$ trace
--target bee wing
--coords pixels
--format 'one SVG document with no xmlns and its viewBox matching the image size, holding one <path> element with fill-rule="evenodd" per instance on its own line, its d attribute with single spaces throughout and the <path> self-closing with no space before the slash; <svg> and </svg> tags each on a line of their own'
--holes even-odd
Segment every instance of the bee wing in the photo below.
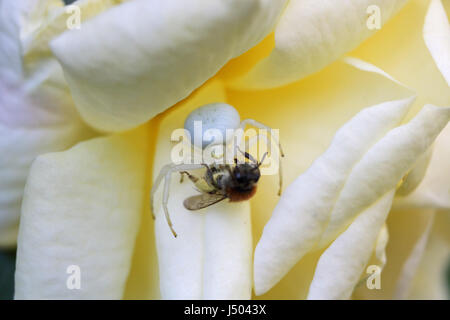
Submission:
<svg viewBox="0 0 450 320">
<path fill-rule="evenodd" d="M 225 195 L 219 194 L 215 194 L 203 193 L 198 195 L 190 197 L 186 199 L 185 199 L 183 203 L 185 208 L 189 210 L 197 210 L 208 207 L 221 201 L 227 198 Z"/>
</svg>

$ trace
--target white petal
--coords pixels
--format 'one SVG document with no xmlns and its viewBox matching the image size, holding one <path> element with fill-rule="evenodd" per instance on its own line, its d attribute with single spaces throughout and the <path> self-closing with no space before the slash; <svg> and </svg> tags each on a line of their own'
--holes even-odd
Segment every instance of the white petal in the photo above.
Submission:
<svg viewBox="0 0 450 320">
<path fill-rule="evenodd" d="M 321 256 L 317 265 L 315 273 L 308 295 L 308 299 L 349 299 L 358 280 L 368 262 L 378 235 L 385 221 L 390 210 L 395 191 L 391 190 L 377 201 L 370 207 L 362 212 L 353 222 L 327 249 Z"/>
<path fill-rule="evenodd" d="M 379 261 L 382 268 L 384 267 L 387 261 L 386 250 L 389 238 L 389 234 L 388 229 L 386 224 L 384 224 L 378 235 L 375 248 L 375 256 L 378 260 Z"/>
<path fill-rule="evenodd" d="M 450 118 L 450 108 L 444 108 L 426 105 L 413 120 L 407 124 L 392 130 L 368 151 L 364 157 L 354 167 L 346 182 L 334 207 L 326 230 L 322 236 L 319 246 L 325 246 L 340 233 L 363 208 L 377 199 L 388 191 L 390 186 L 396 186 L 401 179 L 414 165 L 418 158 L 427 151 L 438 135 L 447 124 Z"/>
<path fill-rule="evenodd" d="M 250 299 L 253 281 L 252 274 L 252 257 L 253 247 L 251 227 L 250 206 L 249 201 L 237 204 L 223 203 L 205 213 L 204 233 L 204 254 L 203 299 L 219 299 L 223 300 L 236 299 Z"/>
<path fill-rule="evenodd" d="M 419 265 L 412 281 L 411 288 L 407 297 L 408 299 L 425 300 L 423 299 L 436 300 L 448 300 L 448 271 L 448 264 L 450 260 L 450 245 L 448 236 L 449 214 L 440 213 L 435 215 L 435 222 L 429 237 Z M 438 230 L 442 228 L 444 230 Z"/>
<path fill-rule="evenodd" d="M 401 184 L 397 190 L 395 195 L 401 196 L 405 196 L 411 193 L 423 181 L 424 177 L 429 165 L 432 155 L 432 148 L 431 148 L 417 159 L 417 160 L 415 165 L 411 171 L 407 173 L 407 175 L 403 177 Z"/>
<path fill-rule="evenodd" d="M 162 185 L 155 198 L 155 228 L 160 274 L 161 295 L 163 299 L 247 299 L 251 298 L 252 278 L 251 270 L 252 260 L 252 241 L 249 202 L 235 203 L 228 203 L 228 200 L 199 211 L 189 211 L 184 208 L 183 201 L 188 197 L 198 193 L 188 179 L 180 183 L 179 174 L 173 173 L 170 191 L 168 208 L 175 229 L 178 234 L 177 239 L 172 235 L 165 219 L 161 206 Z M 192 110 L 204 104 L 220 101 L 225 101 L 225 93 L 223 87 L 220 83 L 212 83 L 202 88 L 192 97 L 167 115 L 161 122 L 153 173 L 154 179 L 163 165 L 171 162 L 170 154 L 172 148 L 175 144 L 170 141 L 172 131 L 178 128 L 183 128 L 184 120 Z"/>
<path fill-rule="evenodd" d="M 45 23 L 45 20 L 50 13 L 64 5 L 62 1 L 58 0 L 0 0 L 0 79 L 5 78 L 19 80 L 23 75 L 24 69 L 22 65 L 24 41 L 37 27 Z"/>
<path fill-rule="evenodd" d="M 437 66 L 450 87 L 450 25 L 444 8 L 442 4 L 441 0 L 431 0 L 423 28 L 423 36 L 426 44 Z"/>
<path fill-rule="evenodd" d="M 22 34 L 23 42 L 24 60 L 41 59 L 46 56 L 51 56 L 49 45 L 50 41 L 59 35 L 68 30 L 68 25 L 73 22 L 72 18 L 76 16 L 76 11 L 70 10 L 70 7 L 64 7 L 62 1 L 56 0 L 51 0 L 51 2 L 55 2 L 54 6 L 49 10 L 51 3 L 47 3 L 45 8 L 36 8 L 34 12 L 28 18 L 27 22 L 23 27 L 26 32 Z M 81 24 L 90 19 L 121 1 L 127 1 L 125 0 L 79 0 L 74 4 L 79 8 L 80 16 L 79 16 Z M 49 1 L 47 0 L 38 0 L 38 2 Z M 51 12 L 41 12 L 45 10 Z M 58 2 L 62 5 L 57 6 Z"/>
<path fill-rule="evenodd" d="M 412 89 L 407 87 L 407 86 L 391 76 L 391 75 L 387 73 L 383 70 L 376 66 L 363 60 L 353 57 L 348 56 L 343 58 L 342 61 L 360 70 L 379 74 L 395 83 L 408 89 L 411 91 L 413 91 Z"/>
<path fill-rule="evenodd" d="M 96 139 L 81 143 L 68 151 L 48 154 L 38 157 L 30 171 L 23 203 L 18 243 L 15 294 L 16 299 L 121 299 L 130 267 L 133 249 L 145 198 L 147 151 L 147 126 L 124 135 Z M 80 289 L 69 289 L 66 284 L 71 274 L 67 274 L 67 268 L 72 265 L 78 266 L 80 270 Z"/>
<path fill-rule="evenodd" d="M 20 35 L 20 16 L 22 9 L 23 1 L 14 1 L 0 0 L 0 46 L 0 79 L 4 77 L 20 77 L 22 74 L 21 47 L 19 33 Z"/>
<path fill-rule="evenodd" d="M 234 0 L 189 1 L 189 5 L 180 0 L 161 1 L 157 0 L 137 0 L 116 6 L 82 25 L 80 30 L 66 32 L 52 42 L 51 47 L 63 67 L 73 95 L 81 114 L 86 121 L 96 128 L 113 131 L 129 129 L 143 123 L 187 96 L 195 89 L 216 73 L 227 61 L 243 53 L 263 39 L 271 30 L 283 8 L 285 1 L 251 0 L 246 1 Z"/>
<path fill-rule="evenodd" d="M 391 129 L 400 123 L 412 104 L 413 98 L 379 104 L 363 110 L 338 130 L 328 150 L 314 162 L 312 166 L 285 190 L 270 220 L 266 225 L 262 236 L 256 248 L 254 270 L 255 276 L 255 290 L 257 295 L 264 293 L 280 280 L 299 259 L 316 245 L 325 229 L 334 204 L 343 186 L 355 163 L 360 160 L 369 149 Z"/>
<path fill-rule="evenodd" d="M 406 125 L 390 130 L 398 124 L 407 111 L 411 101 L 403 100 L 379 105 L 362 111 L 339 130 L 328 150 L 314 162 L 312 166 L 292 184 L 286 190 L 264 230 L 255 252 L 255 290 L 257 294 L 264 293 L 276 283 L 310 250 L 324 247 L 344 230 L 358 214 L 374 203 L 391 189 L 396 187 L 401 178 L 412 168 L 416 159 L 426 151 L 440 131 L 444 128 L 450 117 L 450 109 L 431 106 L 427 106 L 410 122 Z"/>
<path fill-rule="evenodd" d="M 403 208 L 420 207 L 425 208 L 450 209 L 450 148 L 448 147 L 450 144 L 450 125 L 447 125 L 438 137 L 435 142 L 431 158 L 424 177 L 418 187 L 411 193 L 404 197 L 397 197 L 394 203 L 394 207 Z"/>
<path fill-rule="evenodd" d="M 73 106 L 72 100 L 64 82 L 58 75 L 62 75 L 62 70 L 54 59 L 36 67 L 36 77 L 27 78 L 22 71 L 21 35 L 25 24 L 31 21 L 25 19 L 34 12 L 31 8 L 47 10 L 52 2 L 2 1 L 0 5 L 5 6 L 15 5 L 11 10 L 7 19 L 0 21 L 0 39 L 2 43 L 1 47 L 8 51 L 8 43 L 3 47 L 5 33 L 9 35 L 9 45 L 14 44 L 16 50 L 10 51 L 11 57 L 15 57 L 20 65 L 16 66 L 12 61 L 6 60 L 11 69 L 0 69 L 0 152 L 2 156 L 0 160 L 0 231 L 4 236 L 0 237 L 0 246 L 15 244 L 14 236 L 18 224 L 22 195 L 29 166 L 36 156 L 47 152 L 64 150 L 78 141 L 94 135 L 82 122 Z M 5 52 L 1 51 L 0 56 L 3 64 Z M 27 12 L 22 6 L 30 5 Z"/>
<path fill-rule="evenodd" d="M 394 296 L 395 299 L 404 299 L 408 298 L 412 284 L 413 279 L 416 273 L 419 266 L 425 250 L 427 245 L 428 239 L 430 235 L 432 228 L 434 220 L 434 212 L 430 212 L 430 217 L 426 226 L 423 231 L 422 235 L 418 239 L 408 257 L 404 263 L 397 281 L 396 290 Z"/>
<path fill-rule="evenodd" d="M 355 288 L 352 299 L 365 300 L 393 299 L 400 273 L 403 265 L 408 258 L 413 248 L 425 230 L 432 215 L 432 210 L 423 210 L 419 209 L 405 210 L 397 210 L 392 208 L 386 223 L 389 229 L 389 244 L 387 247 L 387 263 L 382 271 L 380 280 L 381 289 L 377 290 L 369 289 L 365 282 L 361 285 Z M 379 262 L 372 257 L 367 266 L 374 264 L 380 266 Z M 363 273 L 368 276 L 370 273 Z M 447 227 L 441 223 L 445 229 Z"/>
<path fill-rule="evenodd" d="M 386 250 L 389 239 L 389 234 L 388 229 L 386 221 L 383 226 L 380 230 L 377 236 L 374 247 L 371 254 L 370 258 L 366 264 L 366 266 L 374 265 L 380 268 L 380 273 L 383 271 L 387 261 L 387 257 Z M 366 272 L 363 272 L 353 290 L 352 299 L 355 295 L 358 297 L 359 292 L 367 287 L 367 282 L 370 278 L 371 274 L 373 274 L 373 271 L 368 272 L 366 268 Z M 356 259 L 359 259 L 364 256 L 360 256 Z M 352 279 L 354 277 L 349 275 Z M 361 252 L 364 255 L 366 254 Z"/>
<path fill-rule="evenodd" d="M 275 47 L 268 57 L 260 61 L 250 73 L 238 81 L 235 85 L 250 88 L 265 88 L 281 86 L 303 78 L 321 69 L 353 49 L 375 31 L 368 28 L 367 23 L 369 19 L 368 8 L 375 6 L 379 8 L 381 26 L 405 4 L 407 0 L 344 0 L 339 2 L 332 0 L 291 0 L 280 19 L 275 31 Z"/>
</svg>

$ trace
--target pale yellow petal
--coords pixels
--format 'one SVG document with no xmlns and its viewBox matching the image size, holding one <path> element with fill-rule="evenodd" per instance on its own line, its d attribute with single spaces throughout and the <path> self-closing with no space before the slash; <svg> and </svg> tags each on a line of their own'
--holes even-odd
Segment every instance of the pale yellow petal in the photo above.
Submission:
<svg viewBox="0 0 450 320">
<path fill-rule="evenodd" d="M 343 62 L 348 64 L 358 69 L 363 71 L 376 73 L 383 76 L 388 79 L 395 83 L 408 89 L 413 92 L 414 92 L 414 90 L 408 87 L 378 67 L 372 64 L 357 58 L 348 56 L 342 59 Z"/>
<path fill-rule="evenodd" d="M 21 48 L 19 35 L 20 33 L 20 16 L 24 9 L 24 2 L 20 1 L 14 1 L 0 0 L 0 11 L 2 15 L 0 22 L 0 79 L 4 77 L 17 77 L 22 74 Z M 8 11 L 8 15 L 4 14 Z"/>
<path fill-rule="evenodd" d="M 423 27 L 423 36 L 426 44 L 437 66 L 450 87 L 450 25 L 444 8 L 442 4 L 441 0 L 432 0 L 430 3 Z"/>
<path fill-rule="evenodd" d="M 379 19 L 380 27 L 385 23 L 405 4 L 407 0 L 346 0 L 342 1 L 324 0 L 291 0 L 280 19 L 275 31 L 275 47 L 268 57 L 259 62 L 249 73 L 241 79 L 237 80 L 236 87 L 253 88 L 266 88 L 282 86 L 301 79 L 320 70 L 346 53 L 354 49 L 364 40 L 377 30 L 368 26 L 372 19 Z M 376 13 L 369 8 L 375 8 Z"/>
<path fill-rule="evenodd" d="M 147 164 L 145 196 L 145 203 L 141 218 L 140 229 L 137 236 L 130 272 L 128 276 L 125 290 L 123 298 L 135 300 L 137 299 L 156 300 L 161 298 L 159 282 L 159 276 L 158 259 L 156 249 L 156 242 L 154 230 L 154 222 L 148 201 L 148 197 L 152 182 L 151 173 L 153 166 L 155 148 L 157 139 L 159 119 L 153 119 L 147 124 L 150 129 L 147 138 L 149 153 Z"/>
<path fill-rule="evenodd" d="M 424 252 L 416 273 L 412 281 L 411 289 L 407 297 L 409 299 L 449 300 L 450 293 L 447 285 L 448 281 L 448 267 L 450 259 L 450 246 L 448 229 L 450 216 L 447 211 L 446 214 L 440 213 L 436 215 L 436 219 L 434 227 L 430 235 Z M 442 232 L 439 228 L 443 229 Z"/>
<path fill-rule="evenodd" d="M 62 6 L 51 11 L 51 14 L 44 15 L 41 11 L 42 17 L 47 18 L 25 36 L 23 40 L 24 44 L 24 59 L 30 62 L 33 60 L 42 59 L 42 57 L 51 55 L 49 44 L 51 40 L 69 29 L 68 26 L 75 16 L 75 11 L 66 9 L 67 7 Z M 79 14 L 80 29 L 83 23 L 109 8 L 122 1 L 120 0 L 79 0 L 72 5 L 78 6 L 80 15 Z"/>
<path fill-rule="evenodd" d="M 379 279 L 380 283 L 380 288 L 369 289 L 364 282 L 356 288 L 353 294 L 353 299 L 363 299 L 367 300 L 380 299 L 393 299 L 395 295 L 396 286 L 401 275 L 404 264 L 411 255 L 413 249 L 422 237 L 428 226 L 433 215 L 433 210 L 423 210 L 414 209 L 404 210 L 392 209 L 387 220 L 387 225 L 389 229 L 389 241 L 386 248 L 387 261 L 382 271 Z M 378 265 L 377 261 L 372 262 Z M 371 260 L 368 264 L 372 264 Z"/>
<path fill-rule="evenodd" d="M 401 179 L 414 165 L 419 157 L 426 152 L 439 134 L 447 124 L 450 118 L 450 109 L 427 105 L 419 113 L 415 118 L 408 123 L 392 130 L 369 150 L 365 156 L 353 168 L 334 206 L 330 221 L 328 222 L 327 229 L 322 236 L 319 246 L 325 246 L 341 232 L 354 218 L 356 213 L 388 191 L 390 186 L 396 186 Z"/>
<path fill-rule="evenodd" d="M 308 295 L 308 299 L 349 299 L 358 280 L 369 260 L 377 238 L 390 210 L 395 190 L 391 190 L 383 196 L 371 206 L 362 212 L 352 223 L 325 251 L 320 258 L 315 273 Z"/>
<path fill-rule="evenodd" d="M 0 151 L 1 155 L 0 160 L 0 234 L 11 233 L 7 229 L 16 230 L 19 219 L 22 196 L 28 171 L 32 162 L 38 155 L 49 152 L 64 150 L 75 143 L 92 135 L 73 112 L 69 97 L 50 95 L 43 92 L 27 95 L 22 88 L 12 84 L 0 82 Z M 0 245 L 12 244 L 10 241 L 4 242 L 0 238 Z"/>
<path fill-rule="evenodd" d="M 430 218 L 426 226 L 422 235 L 418 239 L 408 257 L 404 263 L 397 282 L 394 297 L 396 299 L 406 299 L 409 295 L 412 284 L 413 279 L 416 273 L 420 263 L 423 257 L 432 228 L 434 220 L 434 212 L 430 214 Z"/>
<path fill-rule="evenodd" d="M 73 103 L 62 76 L 62 71 L 54 59 L 35 68 L 36 76 L 28 74 L 29 66 L 22 61 L 22 34 L 27 34 L 31 21 L 40 22 L 44 19 L 44 13 L 52 11 L 53 6 L 57 6 L 59 1 L 20 1 L 0 1 L 1 11 L 7 13 L 5 19 L 0 19 L 0 152 L 2 156 L 0 160 L 0 235 L 0 246 L 15 244 L 22 197 L 25 182 L 31 162 L 39 155 L 45 153 L 64 150 L 79 141 L 92 136 L 93 132 L 84 125 L 74 108 Z M 36 11 L 41 12 L 43 16 L 32 18 Z"/>
<path fill-rule="evenodd" d="M 18 244 L 15 292 L 15 299 L 122 299 L 126 279 L 130 270 L 131 259 L 141 214 L 145 199 L 146 167 L 148 154 L 147 145 L 147 126 L 126 134 L 93 140 L 81 143 L 65 152 L 47 154 L 39 157 L 33 164 L 27 183 L 22 210 Z M 80 289 L 69 289 L 67 283 L 71 274 L 67 273 L 70 266 L 78 266 L 80 273 Z"/>
<path fill-rule="evenodd" d="M 380 267 L 382 268 L 385 266 L 387 259 L 386 253 L 386 249 L 389 239 L 389 234 L 388 229 L 386 224 L 384 224 L 378 236 L 375 248 L 375 257 L 378 259 Z"/>
<path fill-rule="evenodd" d="M 409 117 L 413 115 L 424 105 L 429 103 L 441 106 L 450 106 L 450 91 L 447 83 L 439 70 L 428 49 L 423 38 L 423 26 L 430 0 L 410 0 L 396 16 L 392 19 L 385 26 L 357 48 L 350 54 L 369 62 L 379 67 L 387 72 L 395 78 L 414 90 L 417 96 L 417 103 Z"/>
<path fill-rule="evenodd" d="M 381 274 L 386 264 L 387 260 L 386 249 L 388 244 L 389 238 L 389 234 L 386 222 L 379 232 L 373 249 L 369 260 L 367 263 L 367 268 L 371 267 L 370 269 L 366 269 L 360 276 L 358 283 L 354 287 L 353 292 L 353 296 L 362 287 L 367 286 L 368 280 L 371 281 L 370 276 L 374 274 L 374 270 L 376 272 L 378 271 L 371 266 L 379 268 Z"/>
<path fill-rule="evenodd" d="M 396 195 L 401 197 L 409 194 L 414 191 L 417 187 L 423 180 L 426 172 L 429 166 L 432 155 L 433 147 L 426 152 L 417 159 L 416 163 L 412 169 L 403 178 L 401 184 L 396 191 Z M 443 133 L 441 131 L 441 136 Z M 437 137 L 436 141 L 439 139 Z"/>
<path fill-rule="evenodd" d="M 418 157 L 427 150 L 436 137 L 449 121 L 450 115 L 450 108 L 426 106 L 409 124 L 387 131 L 401 120 L 407 110 L 408 101 L 398 103 L 392 102 L 366 109 L 349 121 L 336 135 L 329 149 L 315 161 L 308 171 L 302 175 L 286 190 L 264 230 L 255 252 L 255 293 L 263 293 L 269 289 L 305 254 L 316 246 L 323 248 L 345 229 L 357 215 L 379 199 L 391 189 L 396 187 L 403 175 L 410 170 Z M 389 113 L 391 122 L 385 118 Z"/>
<path fill-rule="evenodd" d="M 143 123 L 187 96 L 195 89 L 211 77 L 230 59 L 240 55 L 261 41 L 272 29 L 284 6 L 285 1 L 251 0 L 246 1 L 236 0 L 229 1 L 219 0 L 207 1 L 201 0 L 189 1 L 188 5 L 183 1 L 136 0 L 116 6 L 84 24 L 81 29 L 66 32 L 51 42 L 51 47 L 63 67 L 73 95 L 82 117 L 91 125 L 102 130 L 115 131 L 128 129 Z"/>
<path fill-rule="evenodd" d="M 292 183 L 284 192 L 270 220 L 266 225 L 262 236 L 256 248 L 255 255 L 255 290 L 258 295 L 267 291 L 287 273 L 293 266 L 299 260 L 316 245 L 326 228 L 332 210 L 347 179 L 354 167 L 371 147 L 389 131 L 400 123 L 412 104 L 413 98 L 385 103 L 363 110 L 343 126 L 336 134 L 330 146 L 324 154 L 317 159 L 309 169 Z"/>
<path fill-rule="evenodd" d="M 425 175 L 418 186 L 410 193 L 403 197 L 397 197 L 394 203 L 394 206 L 400 208 L 410 208 L 414 207 L 423 208 L 450 209 L 450 129 L 450 125 L 447 125 L 446 127 L 437 138 L 433 148 L 431 158 L 426 169 Z"/>
</svg>

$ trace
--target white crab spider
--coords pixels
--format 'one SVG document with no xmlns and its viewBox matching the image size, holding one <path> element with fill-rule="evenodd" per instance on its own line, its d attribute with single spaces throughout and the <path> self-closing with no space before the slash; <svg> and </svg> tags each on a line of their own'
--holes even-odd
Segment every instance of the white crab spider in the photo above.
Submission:
<svg viewBox="0 0 450 320">
<path fill-rule="evenodd" d="M 189 114 L 185 121 L 184 127 L 190 134 L 192 140 L 191 143 L 202 150 L 209 146 L 213 141 L 205 139 L 204 132 L 210 129 L 215 129 L 221 132 L 222 137 L 226 137 L 227 130 L 233 130 L 233 134 L 228 140 L 224 139 L 220 143 L 226 146 L 237 138 L 236 149 L 240 150 L 242 140 L 239 134 L 242 133 L 246 126 L 250 125 L 270 132 L 271 138 L 275 143 L 279 150 L 279 156 L 285 157 L 278 139 L 274 135 L 271 128 L 253 119 L 246 119 L 241 122 L 239 114 L 235 108 L 230 105 L 223 103 L 214 103 L 205 105 L 196 109 Z M 168 210 L 168 201 L 171 176 L 173 172 L 187 173 L 188 170 L 195 170 L 203 168 L 208 168 L 208 164 L 203 163 L 201 164 L 169 164 L 164 166 L 159 173 L 151 190 L 151 206 L 154 219 L 154 196 L 163 179 L 164 179 L 164 185 L 162 205 L 167 222 L 174 236 L 177 236 L 172 224 Z M 202 138 L 200 141 L 195 139 L 195 122 L 200 121 L 202 125 Z M 268 145 L 269 143 L 265 135 L 258 134 L 249 140 L 249 145 L 258 142 L 260 138 L 264 139 Z M 279 190 L 278 195 L 281 195 L 282 183 L 282 178 L 281 161 L 279 161 Z M 257 163 L 248 153 L 241 152 L 249 157 Z"/>
<path fill-rule="evenodd" d="M 204 133 L 210 129 L 215 129 L 221 131 L 222 137 L 226 137 L 226 130 L 234 130 L 234 134 L 228 141 L 224 141 L 224 144 L 234 140 L 235 136 L 244 130 L 248 124 L 257 128 L 266 130 L 271 133 L 271 137 L 275 142 L 279 149 L 281 157 L 285 157 L 283 151 L 279 142 L 272 132 L 272 128 L 269 127 L 253 119 L 246 119 L 241 122 L 239 114 L 233 106 L 225 103 L 211 103 L 198 108 L 191 112 L 185 120 L 184 128 L 189 132 L 191 137 L 195 137 L 195 122 L 199 120 L 202 124 L 202 140 L 200 146 L 196 140 L 192 139 L 192 143 L 198 147 L 203 149 L 214 141 L 204 139 Z M 238 140 L 237 148 L 241 146 L 242 141 Z"/>
</svg>

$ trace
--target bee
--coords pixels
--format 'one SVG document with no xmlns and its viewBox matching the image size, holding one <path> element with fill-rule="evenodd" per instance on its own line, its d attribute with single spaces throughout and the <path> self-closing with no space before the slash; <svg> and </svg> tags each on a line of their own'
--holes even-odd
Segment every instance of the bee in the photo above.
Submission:
<svg viewBox="0 0 450 320">
<path fill-rule="evenodd" d="M 248 200 L 256 193 L 257 185 L 261 175 L 259 168 L 263 162 L 267 154 L 266 152 L 261 161 L 256 161 L 249 153 L 245 152 L 244 157 L 252 162 L 239 163 L 235 157 L 235 164 L 232 166 L 228 164 L 213 164 L 209 166 L 205 164 L 206 170 L 205 175 L 200 178 L 196 177 L 188 172 L 184 171 L 180 172 L 182 176 L 187 175 L 201 193 L 201 194 L 190 197 L 184 200 L 183 204 L 186 209 L 191 210 L 197 210 L 208 207 L 228 198 L 230 202 L 238 202 Z"/>
<path fill-rule="evenodd" d="M 162 205 L 166 219 L 174 237 L 178 237 L 171 221 L 167 206 L 168 202 L 170 180 L 173 172 L 180 172 L 181 176 L 180 182 L 183 182 L 183 177 L 186 175 L 201 194 L 192 196 L 184 200 L 183 204 L 186 209 L 193 211 L 202 209 L 227 199 L 231 202 L 238 202 L 250 199 L 256 192 L 257 184 L 260 178 L 261 174 L 259 169 L 267 155 L 267 151 L 263 156 L 260 162 L 256 161 L 249 153 L 241 151 L 249 162 L 239 163 L 236 157 L 233 165 L 214 163 L 210 165 L 206 164 L 168 164 L 162 168 L 151 190 L 151 200 L 152 212 L 154 212 L 154 196 L 163 179 L 165 179 Z M 197 177 L 187 171 L 201 169 L 207 169 L 202 177 Z"/>
<path fill-rule="evenodd" d="M 181 175 L 181 183 L 186 175 L 200 193 L 184 200 L 183 204 L 186 209 L 193 211 L 203 209 L 227 199 L 231 202 L 237 202 L 249 200 L 256 192 L 257 184 L 261 176 L 260 167 L 268 154 L 267 151 L 259 162 L 247 152 L 243 152 L 237 145 L 238 150 L 244 155 L 246 161 L 240 163 L 235 156 L 233 164 L 214 163 L 210 164 L 203 163 L 199 164 L 167 164 L 160 171 L 153 185 L 151 192 L 151 203 L 152 213 L 154 213 L 154 195 L 164 178 L 164 185 L 162 205 L 166 220 L 174 236 L 177 237 L 168 210 L 169 187 L 172 173 L 178 171 Z M 248 119 L 241 121 L 237 112 L 232 106 L 222 103 L 214 103 L 198 108 L 191 113 L 186 120 L 185 129 L 193 134 L 193 122 L 200 119 L 205 124 L 205 128 L 213 127 L 225 130 L 225 128 L 242 129 L 248 124 L 271 131 L 272 129 L 252 119 Z M 197 177 L 189 172 L 190 170 L 206 169 L 203 176 Z M 279 173 L 279 196 L 281 193 L 282 183 L 281 164 L 280 162 Z M 284 156 L 280 142 L 276 141 L 282 158 Z M 204 149 L 209 141 L 203 141 L 198 147 Z"/>
</svg>

